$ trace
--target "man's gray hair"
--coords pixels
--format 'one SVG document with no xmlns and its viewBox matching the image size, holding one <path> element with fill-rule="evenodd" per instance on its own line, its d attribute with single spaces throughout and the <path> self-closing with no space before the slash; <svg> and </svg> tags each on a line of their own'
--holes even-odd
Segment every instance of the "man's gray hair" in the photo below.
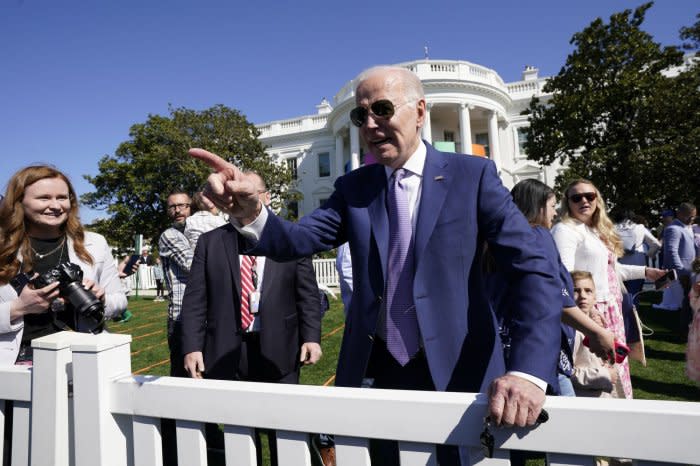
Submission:
<svg viewBox="0 0 700 466">
<path fill-rule="evenodd" d="M 398 66 L 382 65 L 378 65 L 365 70 L 359 74 L 355 80 L 355 92 L 361 83 L 370 77 L 376 74 L 380 74 L 393 75 L 400 79 L 402 86 L 402 90 L 407 101 L 424 99 L 425 97 L 422 83 L 416 74 L 406 68 Z"/>
</svg>

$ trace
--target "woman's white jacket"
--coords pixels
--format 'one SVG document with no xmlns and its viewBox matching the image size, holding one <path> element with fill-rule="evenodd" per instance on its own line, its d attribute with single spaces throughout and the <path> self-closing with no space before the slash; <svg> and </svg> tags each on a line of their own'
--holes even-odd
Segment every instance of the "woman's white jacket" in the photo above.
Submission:
<svg viewBox="0 0 700 466">
<path fill-rule="evenodd" d="M 608 256 L 609 252 L 606 246 L 599 237 L 596 230 L 575 219 L 568 219 L 555 225 L 552 230 L 553 236 L 563 264 L 571 272 L 575 270 L 582 271 L 587 271 L 592 274 L 598 302 L 608 301 L 614 298 L 609 291 L 607 272 Z M 645 278 L 645 267 L 632 265 L 621 264 L 615 260 L 615 269 L 617 277 L 620 282 L 628 280 Z"/>
<path fill-rule="evenodd" d="M 127 306 L 127 298 L 123 291 L 114 259 L 106 240 L 103 236 L 92 232 L 85 232 L 85 247 L 93 258 L 93 265 L 83 262 L 75 253 L 72 239 L 68 238 L 68 248 L 70 261 L 80 266 L 84 274 L 83 278 L 92 280 L 105 290 L 105 319 L 121 314 Z M 17 294 L 10 284 L 0 286 L 0 366 L 13 365 L 18 354 L 23 332 L 23 317 L 10 321 L 10 302 L 17 298 Z"/>
</svg>

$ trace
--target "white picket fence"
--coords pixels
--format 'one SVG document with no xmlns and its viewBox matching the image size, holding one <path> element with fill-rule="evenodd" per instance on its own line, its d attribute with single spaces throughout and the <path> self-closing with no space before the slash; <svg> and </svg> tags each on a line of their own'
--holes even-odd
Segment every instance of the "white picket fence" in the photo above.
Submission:
<svg viewBox="0 0 700 466">
<path fill-rule="evenodd" d="M 367 437 L 400 440 L 401 466 L 436 465 L 434 444 L 450 444 L 464 447 L 464 464 L 508 465 L 508 449 L 547 451 L 550 465 L 593 465 L 595 456 L 636 458 L 639 466 L 700 463 L 700 403 L 658 401 L 550 398 L 545 403 L 551 419 L 534 429 L 493 429 L 497 449 L 494 459 L 483 459 L 478 444 L 487 402 L 483 394 L 442 393 L 268 384 L 131 375 L 130 336 L 111 334 L 92 335 L 64 332 L 34 340 L 34 368 L 14 367 L 0 369 L 0 431 L 7 411 L 5 400 L 13 400 L 12 466 L 74 465 L 79 466 L 114 465 L 162 465 L 160 418 L 176 419 L 178 462 L 184 466 L 207 465 L 207 454 L 203 422 L 223 423 L 226 466 L 255 466 L 253 427 L 276 429 L 279 466 L 310 466 L 311 457 L 308 445 L 309 432 L 336 434 L 337 466 L 370 466 Z"/>
<path fill-rule="evenodd" d="M 317 281 L 320 286 L 335 287 L 339 286 L 339 279 L 335 264 L 335 259 L 313 259 L 313 265 Z M 153 266 L 140 265 L 138 272 L 130 276 L 126 279 L 127 283 L 131 290 L 149 290 L 157 288 L 153 271 Z"/>
</svg>

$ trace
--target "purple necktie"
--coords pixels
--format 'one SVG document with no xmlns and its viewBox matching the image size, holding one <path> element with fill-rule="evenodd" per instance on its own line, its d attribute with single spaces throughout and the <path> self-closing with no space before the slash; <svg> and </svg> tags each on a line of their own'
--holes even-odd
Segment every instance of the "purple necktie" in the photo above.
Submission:
<svg viewBox="0 0 700 466">
<path fill-rule="evenodd" d="M 403 185 L 403 180 L 407 173 L 402 167 L 394 171 L 389 189 L 387 206 L 389 221 L 389 246 L 386 291 L 386 342 L 388 350 L 403 367 L 418 351 L 420 337 L 413 296 L 414 264 L 412 234 L 412 227 L 409 213 L 407 188 Z"/>
</svg>

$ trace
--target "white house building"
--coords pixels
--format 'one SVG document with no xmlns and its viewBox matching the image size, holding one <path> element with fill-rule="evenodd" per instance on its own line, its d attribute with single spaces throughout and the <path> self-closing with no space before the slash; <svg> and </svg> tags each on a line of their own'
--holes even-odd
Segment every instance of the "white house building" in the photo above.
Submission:
<svg viewBox="0 0 700 466">
<path fill-rule="evenodd" d="M 427 59 L 397 64 L 416 73 L 423 83 L 427 103 L 428 117 L 423 129 L 423 138 L 440 150 L 485 155 L 494 161 L 505 185 L 509 188 L 522 179 L 536 178 L 552 186 L 560 166 L 556 165 L 543 167 L 527 159 L 523 149 L 524 129 L 528 124 L 527 117 L 520 114 L 527 107 L 532 97 L 549 98 L 541 91 L 547 79 L 538 77 L 538 70 L 530 66 L 525 68 L 521 81 L 505 83 L 495 70 L 465 61 Z M 335 96 L 332 103 L 323 98 L 315 114 L 255 125 L 261 131 L 260 139 L 267 147 L 267 153 L 276 161 L 287 164 L 297 180 L 295 188 L 304 196 L 298 208 L 298 215 L 304 215 L 320 205 L 332 192 L 335 179 L 350 169 L 360 166 L 363 158 L 358 129 L 349 120 L 350 110 L 355 107 L 354 90 L 356 82 L 352 79 Z"/>
</svg>

